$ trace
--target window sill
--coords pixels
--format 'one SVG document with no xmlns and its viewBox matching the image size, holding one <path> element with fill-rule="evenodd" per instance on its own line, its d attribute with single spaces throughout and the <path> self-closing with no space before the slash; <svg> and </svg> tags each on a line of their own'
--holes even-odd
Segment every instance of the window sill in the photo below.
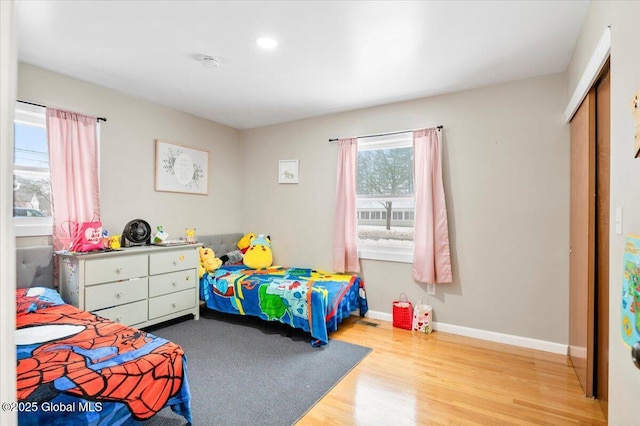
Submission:
<svg viewBox="0 0 640 426">
<path fill-rule="evenodd" d="M 50 218 L 43 220 L 37 220 L 32 222 L 25 218 L 14 218 L 14 232 L 16 237 L 41 236 L 52 236 L 52 219 Z"/>
<path fill-rule="evenodd" d="M 368 248 L 358 249 L 358 255 L 360 259 L 389 261 L 392 262 L 407 263 L 413 263 L 413 249 L 402 249 L 391 247 L 382 247 L 374 249 Z"/>
</svg>

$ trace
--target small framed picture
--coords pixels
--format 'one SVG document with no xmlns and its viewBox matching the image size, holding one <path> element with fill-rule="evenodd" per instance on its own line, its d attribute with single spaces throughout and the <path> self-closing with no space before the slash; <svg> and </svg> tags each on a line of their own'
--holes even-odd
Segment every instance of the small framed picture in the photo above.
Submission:
<svg viewBox="0 0 640 426">
<path fill-rule="evenodd" d="M 279 160 L 279 183 L 289 184 L 290 183 L 298 183 L 299 169 L 299 160 Z"/>
</svg>

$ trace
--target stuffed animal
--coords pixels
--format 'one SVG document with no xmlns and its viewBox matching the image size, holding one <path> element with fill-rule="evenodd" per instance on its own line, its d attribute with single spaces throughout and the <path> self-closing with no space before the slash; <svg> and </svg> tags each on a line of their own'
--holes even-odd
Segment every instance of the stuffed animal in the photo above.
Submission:
<svg viewBox="0 0 640 426">
<path fill-rule="evenodd" d="M 186 237 L 186 242 L 191 243 L 196 243 L 197 241 L 195 233 L 196 232 L 196 228 L 191 228 L 193 229 L 187 228 L 185 229 Z"/>
<path fill-rule="evenodd" d="M 154 237 L 153 239 L 153 243 L 156 244 L 161 244 L 167 240 L 169 236 L 169 234 L 163 230 L 163 226 L 157 226 L 157 232 Z"/>
<path fill-rule="evenodd" d="M 252 233 L 248 233 L 241 238 L 237 244 L 238 249 L 244 254 L 248 249 L 252 240 L 256 239 L 256 235 Z"/>
<path fill-rule="evenodd" d="M 222 262 L 223 265 L 234 265 L 241 264 L 243 259 L 243 253 L 239 250 L 234 250 L 232 251 L 227 253 L 219 258 Z"/>
<path fill-rule="evenodd" d="M 200 262 L 199 273 L 199 277 L 202 278 L 206 272 L 212 272 L 218 269 L 222 265 L 222 261 L 216 257 L 214 252 L 211 248 L 207 248 L 199 247 Z"/>
<path fill-rule="evenodd" d="M 259 236 L 251 240 L 248 250 L 244 253 L 243 261 L 244 265 L 253 269 L 266 268 L 271 266 L 273 262 L 273 259 L 269 236 L 265 237 L 262 233 Z"/>
<path fill-rule="evenodd" d="M 110 241 L 109 243 L 109 247 L 113 250 L 119 250 L 121 247 L 120 239 L 120 235 L 115 235 L 117 236 L 113 236 L 109 237 Z"/>
<path fill-rule="evenodd" d="M 220 260 L 222 261 L 223 265 L 231 265 L 242 264 L 244 254 L 248 249 L 252 240 L 256 238 L 256 234 L 250 233 L 245 235 L 238 241 L 237 246 L 238 250 L 233 250 L 229 252 L 224 255 L 220 256 Z"/>
</svg>

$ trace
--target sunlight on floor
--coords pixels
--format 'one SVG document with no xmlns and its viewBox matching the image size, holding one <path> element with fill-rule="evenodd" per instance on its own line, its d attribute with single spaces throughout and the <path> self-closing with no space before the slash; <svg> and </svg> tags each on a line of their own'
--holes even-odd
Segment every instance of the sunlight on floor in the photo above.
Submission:
<svg viewBox="0 0 640 426">
<path fill-rule="evenodd" d="M 355 417 L 358 424 L 366 425 L 379 424 L 392 424 L 396 425 L 405 424 L 415 424 L 416 412 L 416 397 L 410 392 L 400 392 L 389 387 L 389 382 L 370 376 L 363 380 L 362 377 L 358 382 L 356 388 L 355 402 L 356 410 Z"/>
</svg>

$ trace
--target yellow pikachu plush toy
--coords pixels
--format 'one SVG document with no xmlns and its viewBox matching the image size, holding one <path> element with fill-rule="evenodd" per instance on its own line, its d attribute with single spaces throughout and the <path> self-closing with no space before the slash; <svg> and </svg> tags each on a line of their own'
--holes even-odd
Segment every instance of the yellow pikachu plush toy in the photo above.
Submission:
<svg viewBox="0 0 640 426">
<path fill-rule="evenodd" d="M 273 257 L 270 242 L 270 236 L 265 237 L 262 233 L 251 241 L 248 250 L 244 253 L 243 261 L 244 265 L 250 268 L 255 269 L 266 268 L 271 266 L 273 262 Z"/>
<path fill-rule="evenodd" d="M 252 240 L 256 239 L 256 235 L 253 233 L 249 233 L 247 234 L 246 234 L 239 240 L 237 244 L 237 248 L 244 254 L 248 249 Z"/>
<path fill-rule="evenodd" d="M 185 229 L 186 237 L 186 241 L 189 243 L 196 243 L 197 241 L 195 233 L 196 232 L 196 228 L 191 228 L 193 229 L 187 228 Z"/>
<path fill-rule="evenodd" d="M 120 235 L 116 235 L 118 236 L 111 236 L 110 238 L 109 247 L 113 250 L 119 250 L 121 247 L 120 239 Z"/>
<path fill-rule="evenodd" d="M 210 248 L 206 248 L 200 247 L 199 250 L 200 258 L 199 277 L 202 278 L 206 272 L 212 272 L 218 269 L 222 265 L 222 261 L 218 258 L 215 257 L 214 251 Z"/>
</svg>

